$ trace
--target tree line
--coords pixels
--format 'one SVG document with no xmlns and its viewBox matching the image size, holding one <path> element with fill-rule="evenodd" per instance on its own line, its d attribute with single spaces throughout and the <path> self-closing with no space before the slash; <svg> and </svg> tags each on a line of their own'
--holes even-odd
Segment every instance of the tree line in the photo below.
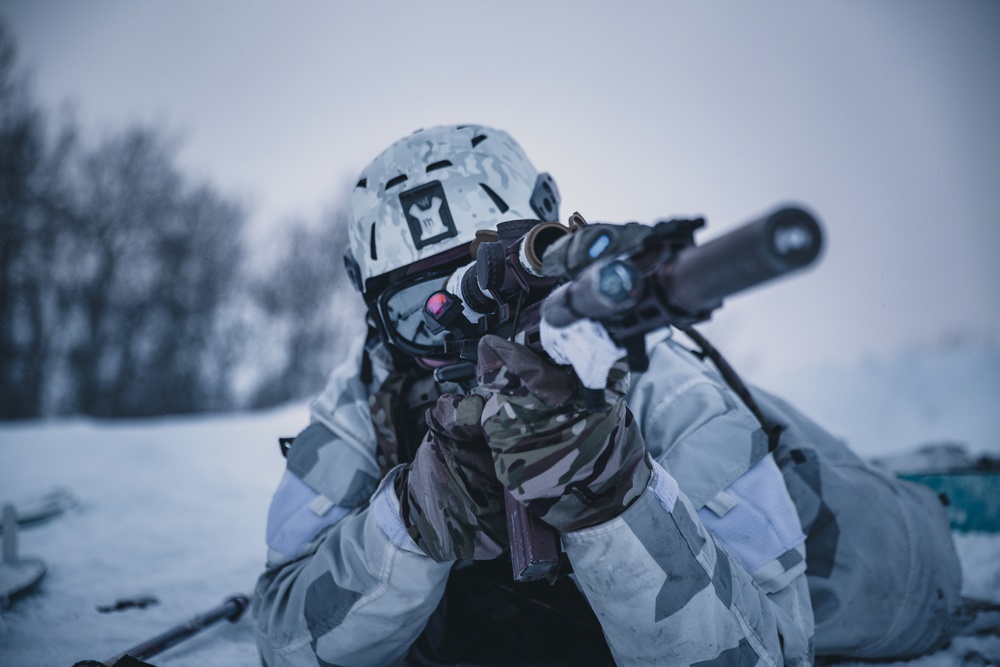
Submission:
<svg viewBox="0 0 1000 667">
<path fill-rule="evenodd" d="M 95 142 L 86 142 L 79 127 L 71 120 L 52 121 L 33 99 L 27 75 L 18 68 L 16 47 L 7 27 L 0 21 L 0 420 L 75 414 L 109 417 L 142 416 L 265 407 L 318 392 L 332 367 L 343 355 L 337 342 L 360 331 L 357 319 L 340 316 L 341 308 L 357 312 L 341 259 L 347 236 L 342 209 L 317 213 L 317 220 L 288 223 L 282 230 L 281 247 L 269 263 L 254 259 L 246 244 L 248 213 L 244 203 L 185 173 L 178 167 L 176 143 L 163 130 L 139 125 L 117 131 Z"/>
</svg>

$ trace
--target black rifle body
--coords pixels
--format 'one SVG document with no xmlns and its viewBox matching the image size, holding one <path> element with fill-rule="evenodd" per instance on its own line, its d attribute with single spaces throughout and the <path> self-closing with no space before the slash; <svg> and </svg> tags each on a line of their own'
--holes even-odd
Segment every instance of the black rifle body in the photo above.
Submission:
<svg viewBox="0 0 1000 667">
<path fill-rule="evenodd" d="M 580 319 L 599 321 L 614 342 L 625 350 L 629 367 L 637 372 L 647 369 L 645 334 L 670 326 L 685 328 L 708 319 L 726 297 L 811 265 L 822 253 L 822 231 L 816 219 L 801 207 L 783 206 L 701 246 L 694 245 L 693 232 L 705 223 L 702 219 L 664 221 L 652 226 L 629 223 L 625 225 L 589 225 L 577 214 L 572 215 L 570 227 L 535 221 L 514 221 L 498 226 L 498 235 L 486 237 L 477 250 L 477 262 L 463 281 L 462 301 L 494 309 L 481 318 L 474 338 L 467 335 L 477 327 L 467 320 L 447 328 L 454 333 L 453 351 L 467 361 L 448 370 L 452 381 L 474 373 L 475 339 L 488 333 L 507 337 L 544 354 L 540 338 L 541 320 L 559 328 Z M 508 495 L 507 502 L 513 573 L 517 582 L 555 577 L 558 561 L 558 533 Z"/>
</svg>

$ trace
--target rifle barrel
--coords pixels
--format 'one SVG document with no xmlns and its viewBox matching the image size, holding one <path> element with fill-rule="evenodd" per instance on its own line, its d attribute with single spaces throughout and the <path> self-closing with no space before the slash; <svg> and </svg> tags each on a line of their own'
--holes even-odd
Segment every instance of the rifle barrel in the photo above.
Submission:
<svg viewBox="0 0 1000 667">
<path fill-rule="evenodd" d="M 723 298 L 787 273 L 807 266 L 817 259 L 822 248 L 822 234 L 820 226 L 813 216 L 801 208 L 785 207 L 744 225 L 705 244 L 682 251 L 673 262 L 663 268 L 661 279 L 673 305 L 689 312 L 695 312 L 714 309 L 720 305 Z"/>
</svg>

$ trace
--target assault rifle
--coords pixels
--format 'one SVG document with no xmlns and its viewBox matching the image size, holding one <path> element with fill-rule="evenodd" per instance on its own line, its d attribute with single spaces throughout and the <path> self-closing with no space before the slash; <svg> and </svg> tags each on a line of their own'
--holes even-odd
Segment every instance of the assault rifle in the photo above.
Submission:
<svg viewBox="0 0 1000 667">
<path fill-rule="evenodd" d="M 664 220 L 654 224 L 589 224 L 576 212 L 568 225 L 530 220 L 500 222 L 496 231 L 477 234 L 476 261 L 460 278 L 461 294 L 439 291 L 429 297 L 424 307 L 424 320 L 434 333 L 448 332 L 446 348 L 464 361 L 438 369 L 436 379 L 474 385 L 477 341 L 484 334 L 494 334 L 514 340 L 541 352 L 540 323 L 562 328 L 582 320 L 596 321 L 625 353 L 630 370 L 643 371 L 649 366 L 644 335 L 671 325 L 683 329 L 710 318 L 725 297 L 808 266 L 820 256 L 823 235 L 816 219 L 802 208 L 786 205 L 701 246 L 695 246 L 694 232 L 705 225 L 704 218 Z M 552 576 L 558 565 L 558 535 L 508 495 L 506 499 L 515 580 L 528 581 Z M 588 403 L 604 401 L 602 390 L 582 388 Z M 467 308 L 480 316 L 475 323 L 467 314 Z"/>
</svg>

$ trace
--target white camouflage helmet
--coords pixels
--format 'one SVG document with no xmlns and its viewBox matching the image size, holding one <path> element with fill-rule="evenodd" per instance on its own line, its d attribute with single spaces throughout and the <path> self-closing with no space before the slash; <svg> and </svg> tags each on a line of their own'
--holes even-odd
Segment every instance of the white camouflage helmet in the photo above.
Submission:
<svg viewBox="0 0 1000 667">
<path fill-rule="evenodd" d="M 549 174 L 539 174 L 516 142 L 505 132 L 477 125 L 457 125 L 420 130 L 388 147 L 362 174 L 353 191 L 348 216 L 350 248 L 345 255 L 345 265 L 356 289 L 362 293 L 382 340 L 413 359 L 450 359 L 448 332 L 431 333 L 422 311 L 429 297 L 443 288 L 447 279 L 471 261 L 470 248 L 478 230 L 495 230 L 499 222 L 523 219 L 558 220 L 559 195 Z"/>
<path fill-rule="evenodd" d="M 420 130 L 390 146 L 365 169 L 353 190 L 348 217 L 350 248 L 346 262 L 356 288 L 364 294 L 371 288 L 369 280 L 472 241 L 477 230 L 495 230 L 498 222 L 519 219 L 558 220 L 559 195 L 549 174 L 539 174 L 516 142 L 504 131 L 477 125 L 456 125 Z"/>
</svg>

